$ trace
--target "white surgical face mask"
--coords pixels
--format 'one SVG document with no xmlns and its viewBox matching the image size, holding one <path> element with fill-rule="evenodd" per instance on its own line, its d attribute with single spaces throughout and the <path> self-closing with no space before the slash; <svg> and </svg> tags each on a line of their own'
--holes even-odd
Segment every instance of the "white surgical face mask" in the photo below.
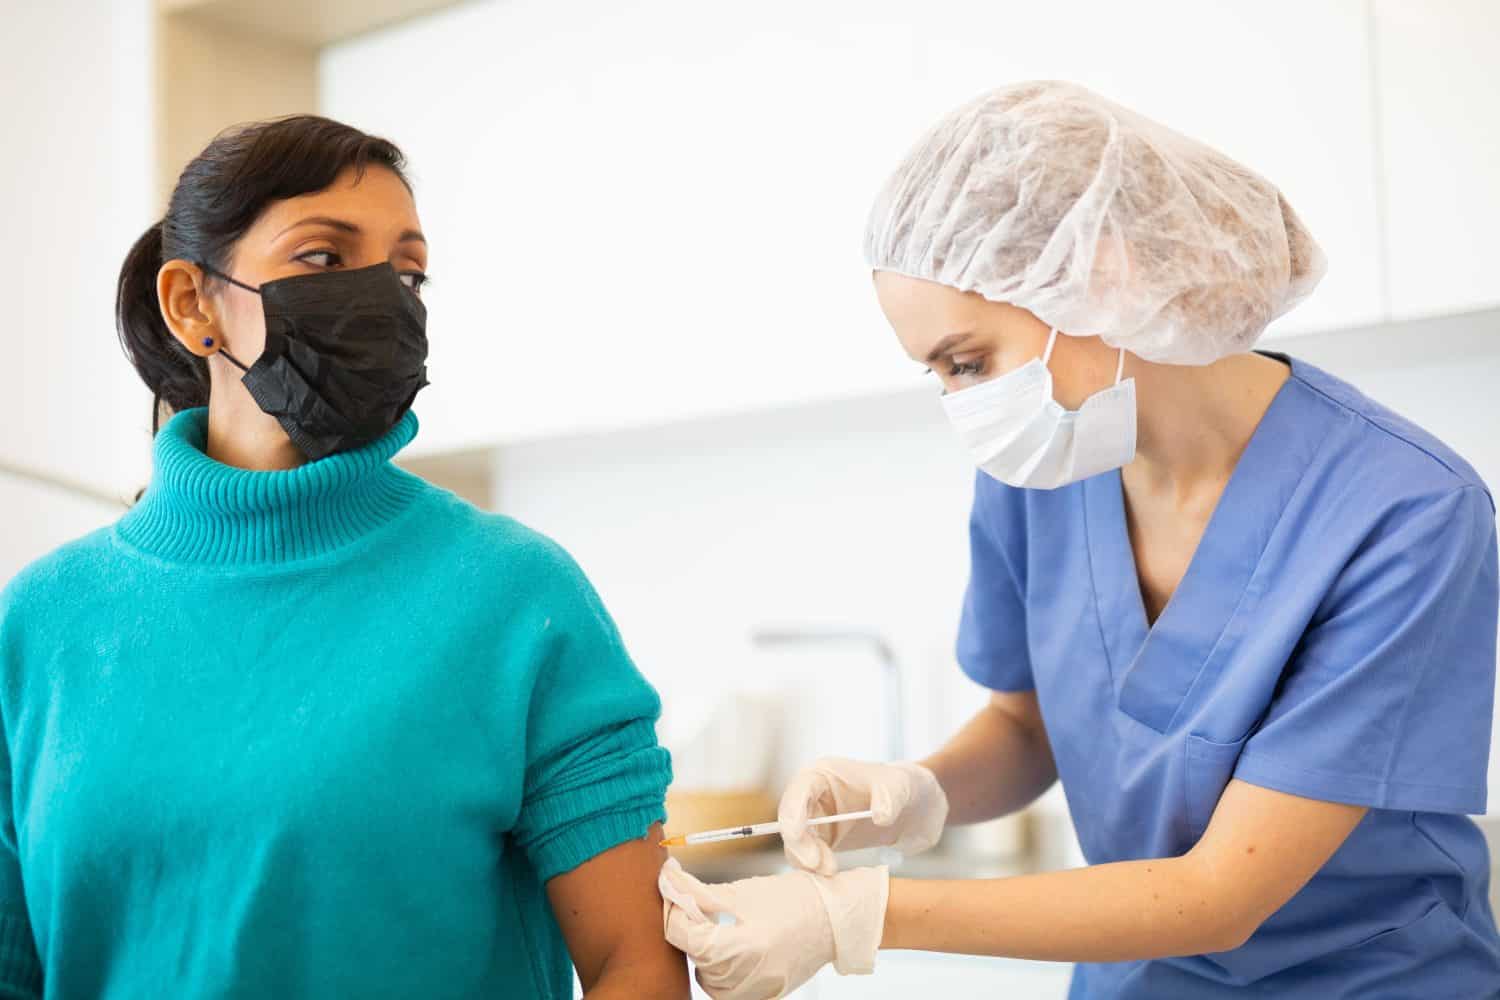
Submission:
<svg viewBox="0 0 1500 1000">
<path fill-rule="evenodd" d="M 1043 357 L 981 384 L 941 397 L 951 423 L 971 450 L 979 467 L 999 481 L 1015 487 L 1054 489 L 1122 466 L 1134 459 L 1136 443 L 1136 404 L 1134 379 L 1121 380 L 1125 352 L 1121 349 L 1115 384 L 1090 396 L 1077 411 L 1069 411 L 1054 399 L 1052 376 L 1047 366 L 1058 332 L 1052 329 Z"/>
</svg>

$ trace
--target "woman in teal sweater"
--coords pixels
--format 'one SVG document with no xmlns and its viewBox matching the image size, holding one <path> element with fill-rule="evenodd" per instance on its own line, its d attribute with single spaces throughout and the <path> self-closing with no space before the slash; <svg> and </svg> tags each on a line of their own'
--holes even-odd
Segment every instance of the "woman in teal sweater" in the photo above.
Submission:
<svg viewBox="0 0 1500 1000">
<path fill-rule="evenodd" d="M 5 768 L 0 783 L 0 997 L 71 997 L 568 997 L 574 965 L 589 997 L 686 997 L 686 963 L 662 938 L 658 837 L 671 765 L 653 735 L 660 701 L 631 663 L 600 600 L 566 552 L 510 519 L 482 512 L 390 463 L 418 430 L 411 399 L 425 383 L 425 311 L 420 299 L 427 253 L 399 151 L 389 143 L 327 119 L 297 116 L 224 133 L 183 171 L 165 217 L 132 248 L 119 280 L 118 319 L 124 349 L 170 418 L 156 433 L 154 476 L 138 503 L 115 524 L 65 546 L 19 573 L 0 597 L 0 704 Z"/>
</svg>

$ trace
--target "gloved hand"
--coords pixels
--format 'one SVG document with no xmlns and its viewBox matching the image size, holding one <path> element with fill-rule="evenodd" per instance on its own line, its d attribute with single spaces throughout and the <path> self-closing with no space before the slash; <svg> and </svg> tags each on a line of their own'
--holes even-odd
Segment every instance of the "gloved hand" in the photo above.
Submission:
<svg viewBox="0 0 1500 1000">
<path fill-rule="evenodd" d="M 830 878 L 799 871 L 715 885 L 701 883 L 670 858 L 659 875 L 659 888 L 663 897 L 666 940 L 693 959 L 700 985 L 716 1000 L 758 1000 L 783 996 L 809 980 L 823 965 L 832 962 L 840 974 L 872 973 L 882 935 L 889 890 L 888 870 L 884 867 L 853 869 Z M 734 924 L 720 924 L 715 918 L 722 912 L 734 916 Z"/>
<path fill-rule="evenodd" d="M 827 876 L 839 870 L 833 851 L 892 845 L 905 854 L 916 854 L 938 843 L 948 815 L 948 799 L 932 771 L 915 762 L 869 763 L 838 758 L 824 758 L 795 774 L 780 799 L 778 818 L 786 857 L 793 866 Z M 808 827 L 810 817 L 866 810 L 873 810 L 873 820 Z"/>
</svg>

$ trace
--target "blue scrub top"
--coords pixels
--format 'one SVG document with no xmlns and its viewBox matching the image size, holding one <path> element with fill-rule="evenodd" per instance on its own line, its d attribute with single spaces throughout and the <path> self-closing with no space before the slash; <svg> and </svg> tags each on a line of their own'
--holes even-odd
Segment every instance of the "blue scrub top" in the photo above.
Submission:
<svg viewBox="0 0 1500 1000">
<path fill-rule="evenodd" d="M 1313 366 L 1282 357 L 1292 368 L 1234 470 L 1183 580 L 1153 627 L 1146 622 L 1116 471 L 1053 491 L 1018 490 L 980 474 L 971 519 L 972 571 L 959 636 L 959 661 L 973 680 L 1001 692 L 1035 689 L 1084 854 L 1091 864 L 1180 855 L 1195 845 L 1230 778 L 1306 797 L 1368 806 L 1370 812 L 1318 874 L 1238 950 L 1194 957 L 1078 966 L 1071 996 L 1095 998 L 1317 997 L 1488 997 L 1500 995 L 1500 939 L 1487 897 L 1489 856 L 1479 828 L 1463 814 L 1484 812 L 1496 665 L 1497 599 L 1496 521 L 1493 499 L 1473 469 L 1434 437 Z"/>
</svg>

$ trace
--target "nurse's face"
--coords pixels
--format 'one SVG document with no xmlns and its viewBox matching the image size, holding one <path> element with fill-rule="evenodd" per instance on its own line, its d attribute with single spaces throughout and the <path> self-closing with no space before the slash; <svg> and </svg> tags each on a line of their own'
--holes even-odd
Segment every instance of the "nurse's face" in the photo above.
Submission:
<svg viewBox="0 0 1500 1000">
<path fill-rule="evenodd" d="M 1043 354 L 1051 328 L 1026 309 L 990 301 L 975 293 L 961 292 L 946 285 L 879 270 L 873 278 L 879 304 L 907 354 L 935 374 L 946 392 L 956 392 L 1013 370 Z M 1119 354 L 1096 337 L 1070 337 L 1060 331 L 1050 362 L 1056 400 L 1067 408 L 1078 408 L 1087 397 L 1113 382 Z"/>
</svg>

